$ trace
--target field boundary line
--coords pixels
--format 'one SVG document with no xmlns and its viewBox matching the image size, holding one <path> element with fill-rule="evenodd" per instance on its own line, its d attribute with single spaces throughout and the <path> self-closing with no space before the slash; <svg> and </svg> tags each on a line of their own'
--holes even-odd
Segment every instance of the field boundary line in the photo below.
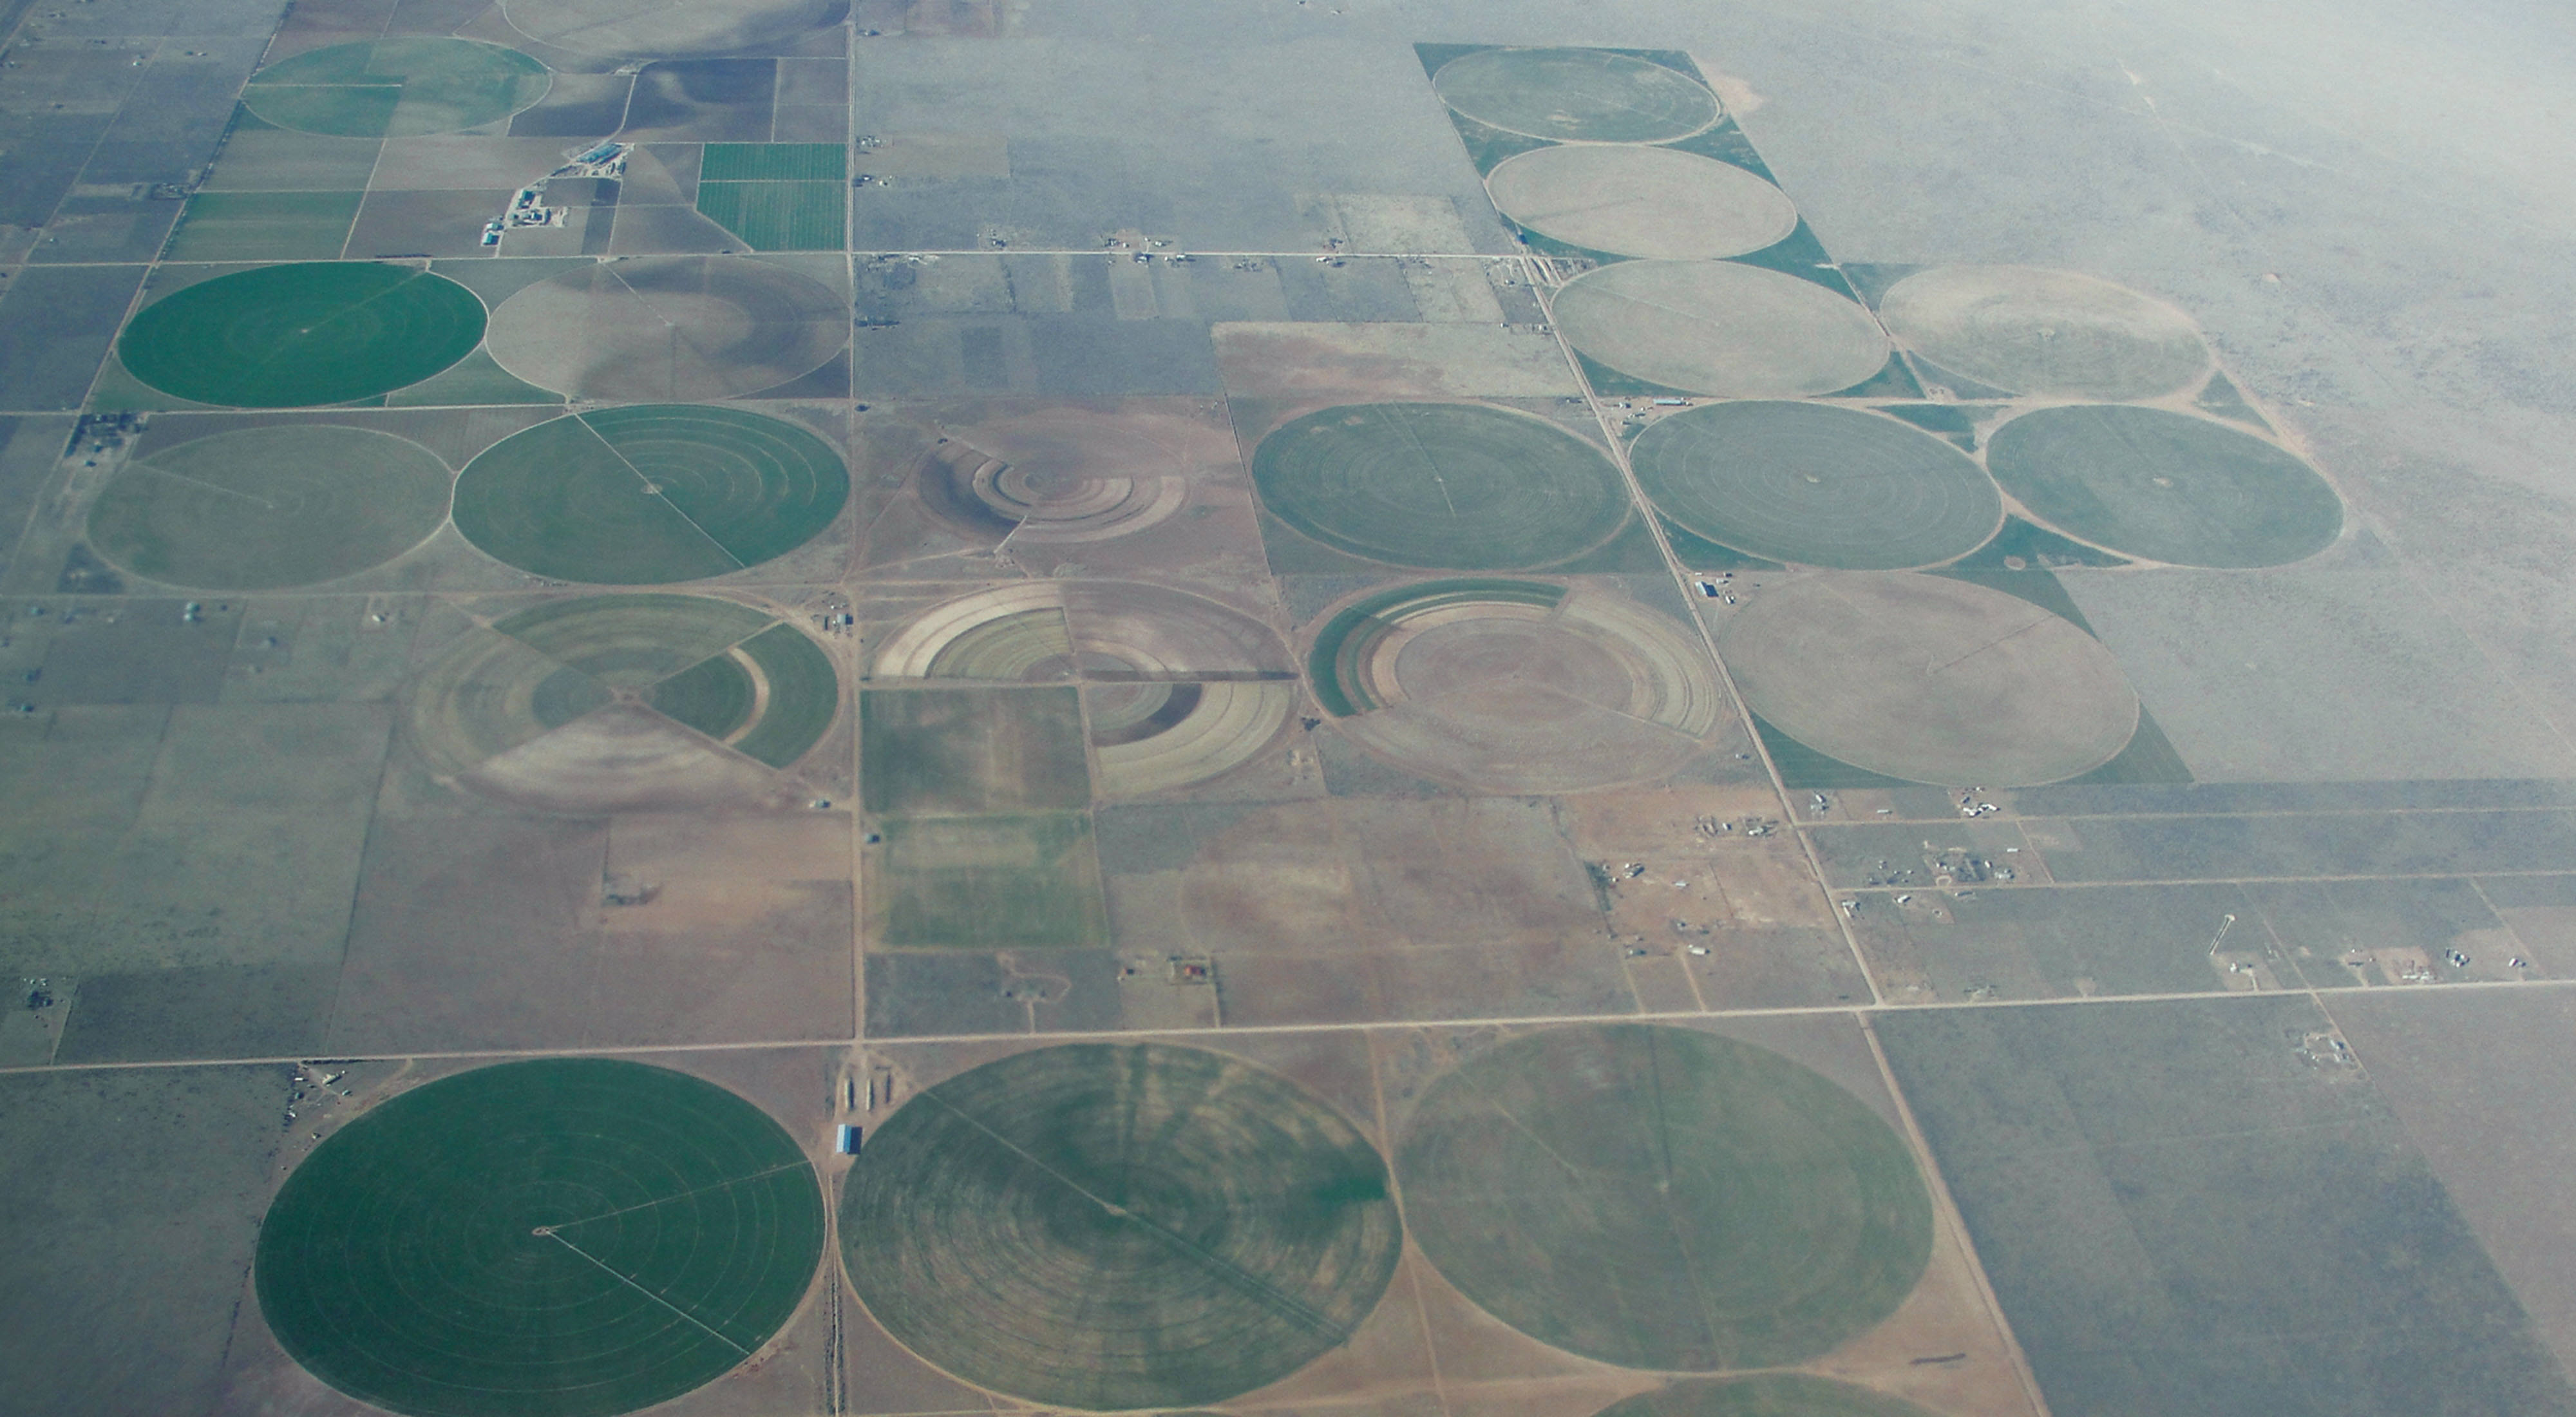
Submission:
<svg viewBox="0 0 2576 1417">
<path fill-rule="evenodd" d="M 751 1351 L 628 1276 L 617 1271 L 549 1227 L 545 1234 L 607 1274 L 641 1293 L 747 1358 L 751 1356 Z"/>
</svg>

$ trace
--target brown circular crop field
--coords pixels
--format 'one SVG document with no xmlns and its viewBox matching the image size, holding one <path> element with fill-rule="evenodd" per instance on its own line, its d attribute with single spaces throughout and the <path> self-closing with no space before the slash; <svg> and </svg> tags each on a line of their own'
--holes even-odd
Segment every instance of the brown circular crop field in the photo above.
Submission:
<svg viewBox="0 0 2576 1417">
<path fill-rule="evenodd" d="M 848 302 L 834 289 L 778 265 L 739 256 L 634 257 L 589 264 L 526 287 L 502 302 L 489 319 L 487 349 L 506 370 L 530 383 L 579 398 L 627 402 L 668 402 L 709 400 L 754 393 L 795 379 L 827 362 L 852 337 Z"/>
<path fill-rule="evenodd" d="M 1740 167 L 1670 147 L 1583 144 L 1543 147 L 1505 159 L 1486 177 L 1494 204 L 1510 219 L 1539 234 L 1582 248 L 1636 257 L 1682 259 L 1731 257 L 1763 249 L 1791 236 L 1799 222 L 1796 207 L 1778 187 Z"/>
<path fill-rule="evenodd" d="M 2121 286 L 2074 272 L 2017 266 L 1960 266 L 1929 269 L 1899 281 L 1881 300 L 1879 314 L 1889 330 L 1926 358 L 1946 369 L 2009 392 L 2114 399 L 2153 397 L 2184 387 L 2209 369 L 2209 355 L 2192 320 L 2178 310 Z"/>
<path fill-rule="evenodd" d="M 1640 260 L 1606 266 L 1578 277 L 1558 292 L 1552 305 L 1559 330 L 1581 353 L 1622 374 L 1686 392 L 1740 398 L 1812 397 L 1851 388 L 1877 374 L 1891 353 L 1885 336 L 1866 309 L 1815 282 L 1749 265 L 1718 261 Z"/>
</svg>

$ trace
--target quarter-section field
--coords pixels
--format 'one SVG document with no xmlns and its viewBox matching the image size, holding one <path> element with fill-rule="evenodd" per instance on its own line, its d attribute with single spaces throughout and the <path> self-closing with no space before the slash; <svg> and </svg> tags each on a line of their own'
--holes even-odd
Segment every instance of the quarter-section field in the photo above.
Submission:
<svg viewBox="0 0 2576 1417">
<path fill-rule="evenodd" d="M 1729 1379 L 1685 1380 L 1620 1401 L 1598 1413 L 1595 1417 L 1935 1417 L 1929 1410 L 1905 1400 L 1846 1383 L 1804 1374 L 1776 1373 Z"/>
<path fill-rule="evenodd" d="M 1880 315 L 1889 330 L 1934 364 L 2009 392 L 2114 399 L 2152 397 L 2179 389 L 2206 371 L 2210 359 L 2193 322 L 2181 312 L 2124 287 L 2073 272 L 2014 266 L 1937 267 L 1903 279 L 1880 302 Z"/>
<path fill-rule="evenodd" d="M 1791 236 L 1799 220 L 1795 206 L 1779 188 L 1744 168 L 1673 148 L 1582 144 L 1543 147 L 1505 159 L 1487 177 L 1488 192 L 1504 216 L 1541 235 L 1582 248 L 1636 257 L 1682 259 L 1730 257 L 1760 250 Z"/>
<path fill-rule="evenodd" d="M 1631 458 L 1640 484 L 1657 507 L 1690 532 L 1760 558 L 1849 569 L 1895 569 L 1933 564 L 1965 554 L 1985 543 L 2002 523 L 2002 499 L 1993 481 L 1973 460 L 1945 441 L 1886 416 L 1811 403 L 1752 401 L 1706 405 L 1661 419 L 1635 440 Z"/>
<path fill-rule="evenodd" d="M 623 58 L 652 58 L 728 54 L 744 51 L 776 53 L 783 43 L 837 20 L 848 8 L 837 0 L 727 0 L 720 4 L 659 4 L 628 0 L 508 0 L 501 8 L 511 26 L 535 40 L 578 53 Z"/>
<path fill-rule="evenodd" d="M 241 100 L 258 117 L 278 126 L 318 134 L 353 137 L 408 137 L 459 131 L 497 121 L 538 102 L 552 82 L 546 67 L 527 55 L 498 45 L 453 38 L 390 38 L 325 47 L 289 58 L 253 74 Z"/>
<path fill-rule="evenodd" d="M 1743 399 L 1827 395 L 1860 384 L 1878 373 L 1891 353 L 1885 336 L 1865 308 L 1809 280 L 1735 262 L 1651 261 L 1620 262 L 1582 275 L 1558 292 L 1553 307 L 1559 329 L 1577 349 L 1616 372 L 1689 392 Z"/>
<path fill-rule="evenodd" d="M 767 562 L 804 544 L 835 521 L 846 499 L 849 479 L 841 458 L 820 437 L 790 422 L 733 408 L 701 405 L 638 405 L 572 415 L 532 427 L 499 442 L 474 459 L 457 481 L 455 516 L 458 528 L 473 544 L 503 562 L 546 577 L 607 584 L 662 584 L 723 574 Z"/>
<path fill-rule="evenodd" d="M 2288 564 L 2327 548 L 2342 532 L 2342 508 L 2335 491 L 2304 460 L 2258 437 L 2189 415 L 2133 406 L 2077 405 L 2039 410 L 2006 423 L 1990 440 L 1987 459 L 1997 481 L 2032 513 L 2073 535 L 2121 553 L 2192 566 L 2239 568 Z"/>
<path fill-rule="evenodd" d="M 1561 792 L 1663 778 L 1701 750 L 1723 712 L 1724 694 L 1705 651 L 1688 629 L 1653 610 L 1606 591 L 1510 579 L 1455 579 L 1413 584 L 1367 594 L 1326 617 L 1307 653 L 1312 692 L 1347 737 L 1418 775 L 1497 793 Z"/>
<path fill-rule="evenodd" d="M 1035 1402 L 1096 1410 L 1175 1407 L 1222 1400 L 1278 1380 L 1348 1340 L 1385 1292 L 1402 1247 L 1384 1161 L 1358 1130 L 1319 1099 L 1278 1075 L 1217 1053 L 1158 1044 L 1083 1044 L 1040 1049 L 979 1067 L 917 1094 L 874 1134 L 843 1186 L 839 1234 L 851 1281 L 872 1315 L 903 1343 L 957 1377 Z"/>
<path fill-rule="evenodd" d="M 1435 91 L 1451 108 L 1477 122 L 1528 136 L 1595 142 L 1649 143 L 1678 138 L 1705 128 L 1720 116 L 1720 103 L 1709 89 L 1679 71 L 1635 56 L 1595 48 L 1490 49 L 1462 56 L 1442 66 L 1434 78 Z"/>
<path fill-rule="evenodd" d="M 1427 1091 L 1406 1126 L 1396 1164 L 1415 1241 L 1449 1281 L 1488 1312 L 1532 1336 L 1581 1355 L 1628 1367 L 1692 1371 L 1782 1365 L 1816 1356 L 1887 1318 L 1912 1290 L 1929 1261 L 1932 1203 L 1907 1147 L 1872 1108 L 1821 1075 L 1762 1048 L 1696 1031 L 1645 1025 L 1591 1025 L 1533 1033 L 1471 1057 Z M 1801 1410 L 1715 1407 L 1712 1412 Z"/>
<path fill-rule="evenodd" d="M 415 683 L 408 715 L 410 740 L 432 772 L 485 795 L 547 810 L 581 812 L 703 804 L 780 790 L 772 769 L 788 767 L 810 750 L 834 722 L 839 704 L 838 674 L 828 655 L 803 632 L 767 613 L 728 601 L 665 593 L 555 600 L 466 632 Z"/>
<path fill-rule="evenodd" d="M 489 352 L 508 372 L 532 384 L 581 398 L 608 401 L 699 400 L 750 394 L 788 382 L 825 364 L 852 336 L 847 300 L 837 291 L 804 275 L 757 259 L 715 256 L 636 257 L 584 265 L 518 291 L 493 313 Z"/>
<path fill-rule="evenodd" d="M 1926 575 L 1819 573 L 1766 587 L 1720 626 L 1717 648 L 1751 711 L 1800 742 L 1841 761 L 1891 777 L 1949 786 L 2025 786 L 2072 778 L 2115 758 L 2137 731 L 2140 702 L 2109 650 L 2075 624 L 2016 596 L 1962 581 Z"/>
<path fill-rule="evenodd" d="M 192 284 L 140 310 L 120 337 L 117 352 L 128 371 L 158 390 L 202 403 L 255 407 L 326 405 L 373 397 L 426 379 L 468 355 L 485 332 L 485 307 L 473 293 L 455 282 L 408 267 L 360 261 L 271 265 Z"/>
<path fill-rule="evenodd" d="M 185 588 L 251 590 L 310 584 L 352 574 L 389 561 L 432 535 L 447 512 L 452 474 L 435 454 L 406 438 L 349 426 L 314 424 L 253 428 L 196 439 L 126 465 L 111 478 L 88 514 L 87 536 L 102 558 L 133 574 Z"/>
<path fill-rule="evenodd" d="M 325 1383 L 364 1402 L 417 1417 L 602 1417 L 654 1405 L 702 1386 L 758 1353 L 798 1306 L 815 1275 L 824 1235 L 823 1199 L 811 1164 L 779 1124 L 736 1094 L 682 1073 L 609 1059 L 558 1059 L 485 1067 L 421 1087 L 373 1108 L 320 1144 L 283 1184 L 260 1231 L 255 1273 L 261 1311 L 287 1353 Z"/>
<path fill-rule="evenodd" d="M 1292 528 L 1339 551 L 1397 565 L 1456 570 L 1532 569 L 1566 561 L 1606 541 L 1625 524 L 1632 509 L 1617 468 L 1594 446 L 1536 417 L 1471 404 L 1387 403 L 1332 407 L 1292 421 L 1265 437 L 1253 454 L 1253 478 L 1266 507 Z"/>
</svg>

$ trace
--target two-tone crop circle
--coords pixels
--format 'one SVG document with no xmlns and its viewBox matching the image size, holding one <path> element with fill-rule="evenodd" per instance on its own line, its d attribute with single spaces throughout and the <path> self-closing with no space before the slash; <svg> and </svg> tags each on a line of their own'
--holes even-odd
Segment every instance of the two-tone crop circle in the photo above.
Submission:
<svg viewBox="0 0 2576 1417">
<path fill-rule="evenodd" d="M 260 1230 L 255 1283 L 262 1312 L 285 1352 L 326 1384 L 361 1400 L 414 1417 L 603 1417 L 661 1403 L 715 1379 L 760 1351 L 804 1298 L 822 1251 L 824 1205 L 813 1167 L 783 1128 L 756 1107 L 716 1085 L 666 1069 L 603 1059 L 554 1059 L 481 1068 L 406 1092 L 362 1114 L 315 1149 L 283 1184 Z"/>
<path fill-rule="evenodd" d="M 142 309 L 127 326 L 116 349 L 128 372 L 155 388 L 199 403 L 252 407 L 327 405 L 368 398 L 427 379 L 470 353 L 485 332 L 485 306 L 471 291 L 451 280 L 407 267 L 369 262 L 320 262 L 259 267 L 190 285 Z"/>
<path fill-rule="evenodd" d="M 403 37 L 334 45 L 300 54 L 262 69 L 251 77 L 241 96 L 245 107 L 268 123 L 305 132 L 346 137 L 406 137 L 455 132 L 495 122 L 538 102 L 552 81 L 545 66 L 525 54 L 497 45 L 447 37 Z"/>
<path fill-rule="evenodd" d="M 1265 508 L 1297 531 L 1336 550 L 1390 564 L 1458 570 L 1525 569 L 1560 563 L 1603 543 L 1627 521 L 1631 506 L 1616 467 L 1595 446 L 1538 418 L 1486 406 L 1443 403 L 1383 403 L 1332 407 L 1294 420 L 1266 436 L 1254 452 L 1252 474 Z"/>
<path fill-rule="evenodd" d="M 807 542 L 837 519 L 848 494 L 848 473 L 839 455 L 817 435 L 784 420 L 735 408 L 700 405 L 636 405 L 567 416 L 521 431 L 477 455 L 457 481 L 455 519 L 460 533 L 488 555 L 538 575 L 603 584 L 660 584 L 726 574 L 775 559 Z"/>
<path fill-rule="evenodd" d="M 1319 1099 L 1278 1075 L 1221 1054 L 1160 1044 L 1084 1044 L 1045 1048 L 987 1064 L 918 1093 L 874 1133 L 843 1186 L 839 1235 L 853 1285 L 875 1319 L 906 1345 L 958 1377 L 1040 1403 L 1099 1410 L 1176 1407 L 1222 1400 L 1275 1381 L 1347 1340 L 1384 1294 L 1402 1246 L 1384 1161 L 1358 1130 Z"/>
<path fill-rule="evenodd" d="M 1481 1307 L 1522 1332 L 1578 1354 L 1627 1367 L 1690 1371 L 1777 1366 L 1808 1359 L 1887 1318 L 1912 1290 L 1929 1261 L 1931 1201 L 1909 1150 L 1877 1112 L 1827 1078 L 1770 1051 L 1715 1035 L 1671 1027 L 1611 1024 L 1546 1029 L 1472 1056 L 1424 1093 L 1405 1129 L 1396 1164 L 1415 1241 L 1446 1278 Z"/>
<path fill-rule="evenodd" d="M 1443 65 L 1434 77 L 1435 92 L 1454 110 L 1475 121 L 1512 132 L 1544 138 L 1596 142 L 1651 143 L 1678 138 L 1703 129 L 1718 119 L 1721 105 L 1712 91 L 1680 71 L 1632 55 L 1587 48 L 1488 49 L 1464 55 Z"/>
<path fill-rule="evenodd" d="M 1811 403 L 1748 401 L 1704 405 L 1658 421 L 1636 439 L 1631 456 L 1640 483 L 1654 504 L 1681 526 L 1703 537 L 1762 558 L 1847 569 L 1893 569 L 1934 564 L 1972 551 L 1993 535 L 2002 518 L 2002 498 L 1992 479 L 1970 457 L 1940 439 L 1883 415 Z"/>
<path fill-rule="evenodd" d="M 2063 530 L 2117 552 L 2185 565 L 2232 568 L 2278 565 L 2303 559 L 2334 543 L 2342 528 L 2341 501 L 2321 476 L 2298 457 L 2258 437 L 2199 418 L 2154 408 L 2117 405 L 2075 405 L 2037 410 L 2007 423 L 1989 439 L 1988 460 L 1996 480 L 2031 512 Z"/>
</svg>

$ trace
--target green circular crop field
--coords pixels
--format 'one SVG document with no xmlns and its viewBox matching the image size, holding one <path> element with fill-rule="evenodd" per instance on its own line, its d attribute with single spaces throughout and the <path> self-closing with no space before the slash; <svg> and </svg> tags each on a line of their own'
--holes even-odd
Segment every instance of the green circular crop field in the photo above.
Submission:
<svg viewBox="0 0 2576 1417">
<path fill-rule="evenodd" d="M 1672 68 L 1633 56 L 1599 49 L 1491 49 L 1464 55 L 1442 66 L 1433 80 L 1437 94 L 1457 112 L 1490 126 L 1541 138 L 1603 142 L 1661 142 L 1699 131 L 1718 119 L 1721 105 L 1708 88 Z"/>
<path fill-rule="evenodd" d="M 1934 1417 L 1928 1410 L 1905 1400 L 1847 1383 L 1804 1374 L 1778 1373 L 1727 1379 L 1682 1380 L 1623 1400 L 1599 1411 L 1594 1417 Z"/>
<path fill-rule="evenodd" d="M 1633 443 L 1632 459 L 1640 484 L 1657 507 L 1694 534 L 1750 554 L 1792 563 L 1853 569 L 1894 569 L 1934 564 L 1972 551 L 1994 535 L 2003 515 L 2001 496 L 1992 479 L 1970 457 L 1938 438 L 1883 415 L 1809 403 L 1756 401 L 1710 404 L 1675 414 L 1652 425 Z"/>
<path fill-rule="evenodd" d="M 875 1132 L 843 1186 L 839 1232 L 853 1285 L 875 1319 L 910 1348 L 959 1378 L 1037 1402 L 1093 1410 L 1174 1407 L 1219 1401 L 1278 1380 L 1348 1340 L 1388 1287 L 1402 1244 L 1384 1162 L 1363 1135 L 1324 1102 L 1278 1075 L 1221 1054 L 1160 1044 L 1079 1044 L 1038 1049 L 979 1067 L 917 1094 Z"/>
<path fill-rule="evenodd" d="M 125 328 L 117 352 L 128 371 L 155 389 L 197 402 L 246 407 L 327 406 L 371 397 L 424 380 L 470 354 L 484 333 L 485 307 L 473 293 L 455 282 L 407 267 L 365 262 L 321 262 L 260 267 L 190 285 L 142 309 Z"/>
<path fill-rule="evenodd" d="M 1265 507 L 1296 530 L 1339 551 L 1397 565 L 1460 570 L 1527 569 L 1563 562 L 1604 542 L 1624 525 L 1631 508 L 1617 468 L 1594 446 L 1535 417 L 1472 404 L 1387 403 L 1331 407 L 1298 419 L 1265 436 L 1254 453 L 1252 475 Z"/>
<path fill-rule="evenodd" d="M 2194 417 L 2153 408 L 2113 405 L 2076 405 L 2038 410 L 2003 425 L 1989 440 L 1988 463 L 1997 481 L 2031 512 L 2066 532 L 2117 552 L 2185 565 L 2240 569 L 2287 564 L 2322 551 L 2340 535 L 2343 509 L 2334 490 L 2300 458 L 2258 437 Z"/>
<path fill-rule="evenodd" d="M 455 521 L 467 540 L 497 559 L 542 576 L 604 584 L 661 584 L 725 574 L 775 559 L 807 542 L 837 519 L 848 494 L 847 468 L 829 443 L 793 423 L 737 409 L 702 405 L 638 405 L 567 416 L 521 431 L 477 455 L 457 481 Z"/>
<path fill-rule="evenodd" d="M 803 1300 L 821 1255 L 825 1213 L 815 1171 L 787 1132 L 758 1108 L 720 1087 L 679 1072 L 605 1059 L 553 1059 L 481 1068 L 412 1090 L 368 1110 L 316 1148 L 283 1184 L 259 1232 L 255 1286 L 263 1314 L 287 1354 L 331 1387 L 379 1407 L 421 1417 L 593 1417 L 645 1408 L 705 1385 L 760 1351 Z"/>
<path fill-rule="evenodd" d="M 1646 1025 L 1584 1025 L 1532 1033 L 1471 1057 L 1425 1092 L 1406 1128 L 1396 1163 L 1416 1243 L 1449 1280 L 1486 1311 L 1530 1336 L 1585 1356 L 1628 1367 L 1698 1371 L 1788 1364 L 1818 1355 L 1885 1319 L 1911 1291 L 1928 1263 L 1933 1225 L 1930 1199 L 1907 1147 L 1874 1110 L 1823 1076 L 1764 1049 L 1697 1031 Z"/>
<path fill-rule="evenodd" d="M 336 425 L 287 425 L 248 429 L 197 439 L 126 465 L 111 478 L 88 514 L 87 538 L 103 558 L 126 571 L 172 585 L 202 589 L 251 590 L 311 584 L 353 574 L 392 559 L 432 535 L 446 515 L 452 476 L 439 457 L 411 440 L 372 430 Z"/>
<path fill-rule="evenodd" d="M 252 75 L 242 101 L 257 117 L 282 127 L 318 134 L 354 137 L 408 137 L 453 132 L 496 122 L 536 103 L 547 92 L 552 76 L 538 60 L 502 46 L 454 38 L 393 38 L 329 46 L 286 59 Z"/>
</svg>

